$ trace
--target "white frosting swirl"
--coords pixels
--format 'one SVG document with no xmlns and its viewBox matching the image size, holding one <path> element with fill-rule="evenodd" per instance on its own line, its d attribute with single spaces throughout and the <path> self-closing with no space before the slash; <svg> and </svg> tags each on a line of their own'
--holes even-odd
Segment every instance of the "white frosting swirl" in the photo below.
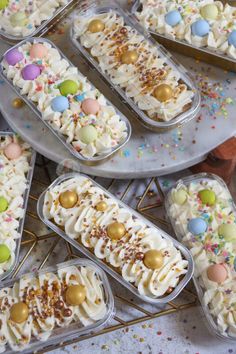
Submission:
<svg viewBox="0 0 236 354">
<path fill-rule="evenodd" d="M 135 13 L 136 17 L 144 27 L 162 35 L 185 42 L 197 47 L 204 47 L 222 54 L 224 54 L 236 60 L 236 47 L 228 44 L 228 37 L 231 31 L 235 29 L 236 19 L 236 8 L 226 3 L 225 6 L 221 1 L 207 0 L 196 0 L 192 1 L 180 0 L 166 0 L 162 1 L 158 0 L 141 0 L 142 10 Z M 218 17 L 214 20 L 208 20 L 210 27 L 210 31 L 206 36 L 202 37 L 192 34 L 191 29 L 191 25 L 197 20 L 202 19 L 201 12 L 200 13 L 202 7 L 208 4 L 214 4 L 218 7 Z M 175 26 L 171 26 L 166 22 L 165 17 L 167 13 L 174 10 L 178 10 L 182 16 L 182 20 Z"/>
<path fill-rule="evenodd" d="M 67 327 L 72 323 L 77 323 L 86 326 L 93 324 L 104 318 L 107 313 L 107 308 L 102 281 L 94 269 L 88 266 L 73 266 L 69 265 L 60 269 L 55 273 L 50 272 L 42 274 L 36 277 L 30 274 L 25 275 L 20 278 L 19 282 L 16 282 L 12 288 L 2 288 L 0 291 L 0 352 L 4 352 L 8 346 L 15 351 L 20 351 L 29 347 L 33 340 L 46 341 L 57 327 Z M 81 285 L 85 287 L 86 297 L 81 305 L 72 306 L 67 304 L 65 295 L 67 288 L 72 285 Z M 29 315 L 27 320 L 21 323 L 14 322 L 10 317 L 10 309 L 13 304 L 22 301 L 28 306 L 29 311 Z"/>
<path fill-rule="evenodd" d="M 74 28 L 75 36 L 85 48 L 89 50 L 90 55 L 96 58 L 102 71 L 107 73 L 114 85 L 117 85 L 124 90 L 127 97 L 131 98 L 141 111 L 144 111 L 152 120 L 168 121 L 176 117 L 191 106 L 193 95 L 193 91 L 181 82 L 181 73 L 166 63 L 167 59 L 160 55 L 158 48 L 145 39 L 135 28 L 125 24 L 124 18 L 119 14 L 111 10 L 110 12 L 97 15 L 85 16 L 78 16 L 74 23 Z M 155 87 L 163 83 L 170 85 L 173 90 L 173 95 L 169 100 L 162 102 L 155 98 L 153 94 Z M 124 64 L 121 60 L 122 54 L 130 50 L 135 50 L 138 54 L 138 59 L 136 63 L 130 64 Z M 99 19 L 104 23 L 105 28 L 102 32 L 92 33 L 89 29 L 89 22 L 95 19 Z"/>
<path fill-rule="evenodd" d="M 27 174 L 29 170 L 29 162 L 31 155 L 31 151 L 29 145 L 20 141 L 16 136 L 11 137 L 10 135 L 0 137 L 0 197 L 4 197 L 7 201 L 8 205 L 6 211 L 0 212 L 0 222 L 1 226 L 0 231 L 0 244 L 6 245 L 10 251 L 10 256 L 7 261 L 0 263 L 0 277 L 11 268 L 15 261 L 16 242 L 21 236 L 18 229 L 20 221 L 23 217 L 25 212 L 23 208 L 24 201 L 23 197 L 27 187 Z M 4 148 L 13 141 L 20 143 L 23 153 L 19 158 L 13 160 L 9 160 L 4 153 Z"/>
<path fill-rule="evenodd" d="M 175 228 L 176 233 L 181 236 L 183 241 L 189 248 L 193 256 L 195 263 L 195 276 L 203 292 L 203 302 L 214 320 L 217 331 L 224 336 L 236 336 L 236 321 L 235 310 L 236 288 L 235 282 L 236 278 L 235 265 L 236 267 L 235 255 L 236 249 L 235 242 L 227 240 L 218 234 L 219 225 L 236 223 L 235 211 L 232 205 L 232 197 L 222 184 L 213 179 L 198 179 L 195 182 L 194 178 L 191 183 L 184 184 L 180 183 L 177 188 L 172 190 L 170 196 L 170 200 L 169 213 Z M 207 275 L 207 270 L 209 266 L 215 264 L 223 264 L 227 270 L 227 279 L 221 283 L 217 283 L 210 280 Z M 188 231 L 188 221 L 194 218 L 202 218 L 207 221 L 208 227 L 205 233 L 197 236 Z M 211 206 L 202 204 L 198 193 L 205 189 L 212 190 L 215 194 L 217 199 L 215 204 Z M 181 205 L 177 204 L 175 197 L 178 190 L 185 190 L 187 193 L 186 201 Z"/>
<path fill-rule="evenodd" d="M 24 59 L 14 66 L 8 65 L 5 59 L 3 64 L 5 76 L 12 81 L 14 86 L 20 88 L 22 95 L 26 95 L 30 101 L 36 104 L 38 109 L 42 115 L 42 119 L 52 126 L 53 129 L 66 137 L 67 143 L 71 144 L 73 148 L 85 157 L 89 158 L 110 152 L 120 144 L 124 142 L 127 137 L 127 127 L 125 121 L 119 116 L 114 107 L 108 104 L 104 96 L 98 90 L 93 88 L 86 78 L 80 73 L 76 67 L 71 66 L 67 60 L 62 58 L 58 50 L 54 48 L 47 42 L 42 43 L 48 50 L 47 57 L 39 61 L 36 59 L 31 59 L 29 53 L 32 43 L 27 42 L 18 49 L 24 54 Z M 63 111 L 63 113 L 53 111 L 51 107 L 52 99 L 61 94 L 57 85 L 66 80 L 72 80 L 78 83 L 78 92 L 74 95 L 68 95 L 69 104 L 69 108 Z M 25 65 L 33 63 L 41 65 L 43 69 L 40 75 L 33 81 L 23 79 L 21 72 Z M 97 138 L 88 144 L 80 140 L 79 129 L 88 125 L 92 125 L 96 128 L 97 134 Z M 92 114 L 85 114 L 81 107 L 83 100 L 89 98 L 96 99 L 101 107 L 96 115 Z M 81 98 L 77 99 L 78 94 Z"/>
<path fill-rule="evenodd" d="M 187 272 L 188 262 L 182 258 L 180 251 L 176 249 L 171 240 L 164 238 L 159 229 L 148 227 L 142 220 L 138 219 L 128 210 L 119 206 L 117 201 L 107 196 L 102 189 L 94 185 L 92 181 L 83 176 L 77 176 L 55 186 L 47 191 L 44 202 L 43 211 L 44 215 L 47 219 L 51 220 L 57 225 L 64 227 L 65 233 L 70 237 L 76 240 L 84 246 L 93 250 L 94 255 L 116 269 L 126 281 L 132 283 L 137 287 L 140 294 L 155 298 L 165 295 L 169 288 L 175 288 L 179 282 L 181 277 Z M 143 260 L 146 252 L 151 249 L 160 250 L 163 256 L 163 265 L 158 269 L 153 270 L 146 267 Z M 66 190 L 76 191 L 80 202 L 74 207 L 70 209 L 66 209 L 62 207 L 59 201 L 59 195 Z M 115 221 L 120 222 L 125 226 L 126 234 L 119 240 L 112 240 L 108 235 L 106 230 L 108 225 Z M 105 201 L 107 204 L 107 209 L 103 212 L 96 210 L 96 206 L 99 201 Z"/>
<path fill-rule="evenodd" d="M 8 6 L 1 10 L 0 11 L 0 30 L 4 31 L 6 34 L 11 35 L 18 37 L 25 37 L 31 35 L 43 22 L 52 19 L 58 9 L 68 4 L 70 0 L 33 0 L 9 0 Z M 11 16 L 13 16 L 19 12 L 25 14 L 26 20 L 24 25 L 15 25 L 11 20 Z"/>
</svg>

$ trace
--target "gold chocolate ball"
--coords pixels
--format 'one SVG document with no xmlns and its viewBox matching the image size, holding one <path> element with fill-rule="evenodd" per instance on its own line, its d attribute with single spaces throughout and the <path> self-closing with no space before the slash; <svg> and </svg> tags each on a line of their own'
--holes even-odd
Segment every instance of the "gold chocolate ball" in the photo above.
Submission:
<svg viewBox="0 0 236 354">
<path fill-rule="evenodd" d="M 16 98 L 12 100 L 12 107 L 18 109 L 23 107 L 24 105 L 24 101 L 20 98 Z"/>
<path fill-rule="evenodd" d="M 107 208 L 108 206 L 106 202 L 104 201 L 100 201 L 96 206 L 96 210 L 99 211 L 104 212 Z"/>
<path fill-rule="evenodd" d="M 163 257 L 162 252 L 154 249 L 150 249 L 152 250 L 147 251 L 144 256 L 144 263 L 147 268 L 155 270 L 161 268 L 163 264 Z"/>
<path fill-rule="evenodd" d="M 78 196 L 76 192 L 74 191 L 70 191 L 68 190 L 60 194 L 59 199 L 59 201 L 62 207 L 67 209 L 72 208 L 75 206 L 78 201 Z"/>
<path fill-rule="evenodd" d="M 94 33 L 101 32 L 104 30 L 105 26 L 105 25 L 101 20 L 97 19 L 93 20 L 92 20 L 89 24 L 88 28 L 90 32 Z"/>
<path fill-rule="evenodd" d="M 70 286 L 69 286 L 66 292 L 66 303 L 69 305 L 76 306 L 82 304 L 86 297 L 86 291 L 84 286 L 82 285 L 72 285 Z"/>
<path fill-rule="evenodd" d="M 29 310 L 27 305 L 23 302 L 18 302 L 11 307 L 10 312 L 10 319 L 14 322 L 19 324 L 25 322 L 28 318 L 29 314 Z"/>
<path fill-rule="evenodd" d="M 138 59 L 138 55 L 137 51 L 133 50 L 131 50 L 126 52 L 121 56 L 121 60 L 123 64 L 132 64 L 136 63 Z"/>
<path fill-rule="evenodd" d="M 110 238 L 114 240 L 118 240 L 122 238 L 125 235 L 126 231 L 125 227 L 122 223 L 116 222 L 113 223 L 107 226 L 107 233 Z"/>
<path fill-rule="evenodd" d="M 155 98 L 161 102 L 164 102 L 172 98 L 173 94 L 173 90 L 171 86 L 167 84 L 161 84 L 155 88 L 154 93 Z"/>
</svg>

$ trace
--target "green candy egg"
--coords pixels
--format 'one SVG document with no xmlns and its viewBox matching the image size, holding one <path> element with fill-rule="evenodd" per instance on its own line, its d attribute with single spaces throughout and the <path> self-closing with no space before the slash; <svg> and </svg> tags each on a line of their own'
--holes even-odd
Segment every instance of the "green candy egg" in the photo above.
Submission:
<svg viewBox="0 0 236 354">
<path fill-rule="evenodd" d="M 184 190 L 182 189 L 180 189 L 176 191 L 173 194 L 173 198 L 174 202 L 180 205 L 182 205 L 186 202 L 187 198 L 187 192 Z"/>
<path fill-rule="evenodd" d="M 228 241 L 236 241 L 236 224 L 223 224 L 219 226 L 218 231 L 218 235 L 224 237 L 225 240 Z"/>
<path fill-rule="evenodd" d="M 214 205 L 216 200 L 216 197 L 214 192 L 210 190 L 206 189 L 205 190 L 201 190 L 199 193 L 199 197 L 204 205 L 205 204 L 206 204 L 210 206 Z"/>
<path fill-rule="evenodd" d="M 14 14 L 10 17 L 10 21 L 13 27 L 22 27 L 26 26 L 27 22 L 28 22 L 27 19 L 26 14 L 23 12 L 18 12 Z"/>
<path fill-rule="evenodd" d="M 76 94 L 79 88 L 78 84 L 75 81 L 71 80 L 66 80 L 60 84 L 59 87 L 59 88 L 61 95 L 66 96 L 70 94 Z"/>
<path fill-rule="evenodd" d="M 2 10 L 6 8 L 8 6 L 9 0 L 0 0 L 0 10 Z"/>
<path fill-rule="evenodd" d="M 82 127 L 79 131 L 79 138 L 84 144 L 88 144 L 91 143 L 97 139 L 97 131 L 95 127 L 91 125 L 87 125 L 89 126 Z"/>
<path fill-rule="evenodd" d="M 7 199 L 1 196 L 0 199 L 0 212 L 3 212 L 7 210 L 8 206 L 8 201 L 6 200 Z"/>
<path fill-rule="evenodd" d="M 0 263 L 4 263 L 5 262 L 9 259 L 11 254 L 10 253 L 10 249 L 4 244 L 0 244 Z"/>
<path fill-rule="evenodd" d="M 218 16 L 219 11 L 218 10 L 217 6 L 214 4 L 206 4 L 208 5 L 203 6 L 200 11 L 202 17 L 207 20 L 215 20 Z"/>
</svg>

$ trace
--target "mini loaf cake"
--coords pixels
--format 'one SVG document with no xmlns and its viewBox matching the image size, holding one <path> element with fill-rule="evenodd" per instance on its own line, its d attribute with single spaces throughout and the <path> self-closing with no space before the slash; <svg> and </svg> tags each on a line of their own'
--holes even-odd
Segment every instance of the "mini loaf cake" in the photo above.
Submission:
<svg viewBox="0 0 236 354">
<path fill-rule="evenodd" d="M 68 4 L 70 0 L 7 0 L 0 0 L 0 30 L 4 32 L 8 35 L 12 35 L 16 37 L 25 37 L 31 35 L 44 21 L 49 20 L 53 17 L 58 9 Z"/>
<path fill-rule="evenodd" d="M 128 98 L 131 98 L 141 111 L 145 113 L 150 118 L 157 121 L 167 121 L 171 120 L 190 108 L 192 104 L 194 93 L 181 79 L 181 73 L 176 69 L 168 64 L 168 59 L 160 55 L 159 48 L 149 41 L 133 27 L 126 25 L 124 18 L 118 13 L 111 10 L 110 12 L 88 16 L 78 16 L 75 21 L 74 26 L 74 35 L 83 47 L 87 49 L 92 57 L 96 58 L 102 71 L 107 74 L 114 85 L 118 85 L 125 93 Z"/>
<path fill-rule="evenodd" d="M 92 252 L 97 258 L 103 261 L 110 267 L 122 275 L 124 280 L 133 284 L 138 290 L 139 294 L 154 298 L 165 296 L 172 292 L 187 271 L 188 265 L 188 261 L 182 258 L 180 251 L 174 246 L 171 240 L 163 237 L 159 229 L 147 226 L 143 220 L 137 218 L 127 209 L 120 207 L 116 200 L 106 195 L 101 188 L 97 186 L 89 179 L 83 176 L 76 176 L 50 188 L 46 193 L 44 200 L 43 211 L 43 216 L 56 225 L 63 228 L 67 236 L 77 241 Z"/>
<path fill-rule="evenodd" d="M 0 135 L 0 222 L 1 226 L 0 231 L 0 279 L 5 276 L 3 274 L 11 269 L 15 262 L 15 253 L 18 240 L 21 236 L 19 233 L 19 224 L 24 215 L 25 211 L 23 208 L 24 202 L 24 194 L 28 185 L 27 176 L 30 166 L 29 164 L 32 153 L 30 147 L 15 136 L 7 135 L 6 136 Z"/>
<path fill-rule="evenodd" d="M 104 297 L 104 291 L 102 281 L 91 267 L 87 266 L 70 266 L 60 268 L 55 272 L 49 272 L 40 274 L 36 276 L 29 274 L 23 276 L 11 287 L 5 287 L 0 289 L 0 349 L 1 353 L 10 348 L 14 351 L 21 351 L 31 346 L 36 340 L 41 341 L 46 341 L 53 333 L 57 329 L 67 327 L 71 324 L 76 323 L 76 328 L 91 325 L 104 318 L 107 313 L 107 308 Z"/>
<path fill-rule="evenodd" d="M 229 335 L 236 338 L 236 317 L 235 313 L 236 279 L 236 227 L 235 208 L 231 196 L 223 183 L 213 178 L 197 178 L 188 183 L 180 182 L 177 187 L 172 190 L 169 197 L 168 209 L 172 224 L 177 234 L 181 237 L 184 244 L 190 249 L 195 261 L 195 277 L 203 292 L 203 303 L 214 320 L 217 332 L 225 336 Z"/>
<path fill-rule="evenodd" d="M 50 44 L 43 41 L 33 43 L 26 42 L 19 47 L 11 50 L 6 53 L 3 63 L 2 62 L 4 74 L 30 101 L 36 105 L 41 114 L 43 119 L 56 131 L 64 135 L 68 143 L 85 158 L 90 158 L 110 152 L 120 144 L 124 142 L 127 136 L 127 128 L 126 124 L 117 113 L 113 106 L 109 105 L 104 97 L 97 89 L 93 88 L 86 78 L 73 66 L 65 59 L 61 57 L 59 51 Z"/>
<path fill-rule="evenodd" d="M 181 40 L 194 46 L 206 48 L 228 56 L 236 60 L 236 31 L 235 27 L 236 13 L 236 7 L 233 7 L 226 3 L 225 6 L 221 1 L 205 0 L 195 0 L 191 1 L 181 0 L 141 0 L 141 11 L 137 11 L 135 14 L 137 18 L 143 26 L 150 30 L 173 39 Z"/>
</svg>

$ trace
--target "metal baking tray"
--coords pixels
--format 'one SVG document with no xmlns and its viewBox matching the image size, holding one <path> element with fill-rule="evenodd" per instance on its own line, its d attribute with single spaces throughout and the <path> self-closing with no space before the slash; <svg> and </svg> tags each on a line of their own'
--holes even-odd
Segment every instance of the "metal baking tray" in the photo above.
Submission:
<svg viewBox="0 0 236 354">
<path fill-rule="evenodd" d="M 37 36 L 41 36 L 45 34 L 47 32 L 58 22 L 66 15 L 68 15 L 77 5 L 78 0 L 68 0 L 68 3 L 63 6 L 61 6 L 55 10 L 54 14 L 51 18 L 47 20 L 42 22 L 34 31 L 27 36 L 23 37 L 24 36 L 16 36 L 8 33 L 2 29 L 0 29 L 0 39 L 2 39 L 6 42 L 12 44 L 14 44 L 23 40 L 29 37 Z"/>
<path fill-rule="evenodd" d="M 164 304 L 175 299 L 190 280 L 193 274 L 193 260 L 191 254 L 186 247 L 182 245 L 168 234 L 122 202 L 94 181 L 90 177 L 77 173 L 70 173 L 61 176 L 54 181 L 41 195 L 38 200 L 37 209 L 38 214 L 41 220 L 49 227 L 71 244 L 78 250 L 96 263 L 130 291 L 145 302 L 147 302 L 158 305 Z M 97 258 L 91 251 L 80 243 L 66 235 L 66 233 L 58 226 L 50 220 L 45 217 L 43 212 L 44 198 L 47 191 L 65 181 L 78 176 L 84 177 L 92 182 L 94 186 L 99 187 L 104 195 L 114 200 L 118 205 L 131 213 L 136 218 L 141 220 L 149 227 L 157 229 L 161 236 L 166 239 L 170 239 L 175 247 L 181 252 L 182 257 L 188 261 L 188 267 L 187 272 L 178 284 L 171 294 L 158 298 L 154 298 L 140 295 L 136 287 L 127 281 L 116 271 L 113 268 Z"/>
<path fill-rule="evenodd" d="M 226 184 L 221 178 L 216 175 L 209 173 L 200 173 L 198 174 L 189 176 L 178 180 L 168 193 L 165 199 L 165 209 L 168 217 L 174 230 L 179 242 L 182 242 L 182 240 L 185 235 L 175 228 L 175 220 L 171 216 L 169 211 L 172 203 L 171 200 L 171 190 L 183 186 L 188 186 L 190 183 L 210 180 L 214 180 L 218 182 L 228 193 L 231 198 L 231 202 L 232 210 L 236 216 L 236 206 L 233 200 L 230 192 Z M 209 311 L 208 307 L 203 302 L 204 289 L 201 287 L 200 282 L 197 277 L 193 275 L 193 280 L 201 306 L 202 311 L 207 320 L 206 323 L 210 332 L 218 337 L 227 341 L 236 341 L 236 336 L 234 337 L 221 332 L 219 330 L 213 316 Z"/>
<path fill-rule="evenodd" d="M 49 272 L 56 273 L 57 271 L 70 266 L 83 267 L 88 267 L 96 272 L 96 275 L 101 279 L 103 287 L 104 297 L 107 307 L 107 311 L 105 317 L 93 324 L 86 326 L 78 326 L 77 322 L 73 322 L 67 327 L 56 327 L 52 332 L 48 340 L 44 341 L 39 341 L 32 336 L 33 339 L 31 344 L 24 350 L 19 352 L 24 354 L 37 353 L 35 352 L 51 345 L 55 345 L 64 340 L 72 340 L 78 337 L 96 332 L 100 330 L 108 324 L 111 320 L 115 313 L 114 304 L 114 300 L 112 292 L 105 272 L 98 267 L 92 262 L 90 260 L 84 259 L 78 258 L 80 259 L 75 259 L 49 267 L 43 269 L 35 272 L 31 272 L 11 280 L 5 281 L 0 285 L 0 290 L 7 287 L 11 287 L 23 277 L 27 275 L 28 276 L 36 276 L 42 275 Z M 16 352 L 8 348 L 4 353 L 7 354 L 12 354 Z"/>
<path fill-rule="evenodd" d="M 201 97 L 197 87 L 190 76 L 189 72 L 178 62 L 173 57 L 164 47 L 155 42 L 147 31 L 145 31 L 135 19 L 129 16 L 128 12 L 123 11 L 117 3 L 110 4 L 110 2 L 98 0 L 90 3 L 87 7 L 78 6 L 78 15 L 89 18 L 93 15 L 105 13 L 111 10 L 115 12 L 124 19 L 125 24 L 132 27 L 150 43 L 150 44 L 158 49 L 159 56 L 165 58 L 168 65 L 181 74 L 181 81 L 186 84 L 188 88 L 193 89 L 194 94 L 191 107 L 171 120 L 166 122 L 162 121 L 156 121 L 150 118 L 144 111 L 140 110 L 131 98 L 127 97 L 125 91 L 117 85 L 114 85 L 108 74 L 102 72 L 98 62 L 95 58 L 90 55 L 89 51 L 80 44 L 79 38 L 77 38 L 74 28 L 72 24 L 70 35 L 71 40 L 78 52 L 84 56 L 87 61 L 89 61 L 116 91 L 129 105 L 132 110 L 136 113 L 135 116 L 145 127 L 153 131 L 160 132 L 166 131 L 177 127 L 187 122 L 195 117 L 200 110 Z M 104 3 L 108 6 L 103 5 Z"/>
<path fill-rule="evenodd" d="M 32 180 L 34 169 L 36 157 L 36 152 L 32 149 L 31 156 L 29 160 L 29 169 L 26 178 L 26 187 L 25 191 L 23 195 L 24 203 L 22 207 L 22 208 L 24 212 L 23 218 L 19 219 L 19 225 L 17 231 L 17 232 L 20 236 L 19 238 L 15 240 L 16 244 L 15 255 L 15 259 L 14 263 L 10 269 L 1 275 L 0 276 L 0 282 L 4 279 L 10 276 L 13 272 L 18 262 L 20 248 L 23 231 L 24 224 L 29 195 Z M 13 133 L 0 131 L 0 138 L 9 136 L 12 137 L 16 134 Z"/>
<path fill-rule="evenodd" d="M 59 132 L 53 129 L 53 127 L 46 121 L 42 119 L 42 116 L 35 103 L 28 99 L 26 95 L 22 95 L 19 88 L 13 85 L 11 80 L 6 77 L 3 71 L 3 62 L 5 54 L 13 48 L 17 48 L 27 43 L 41 43 L 45 42 L 49 44 L 54 48 L 57 49 L 63 59 L 65 59 L 70 65 L 74 67 L 74 66 L 62 52 L 58 49 L 56 45 L 50 41 L 44 38 L 29 38 L 19 43 L 7 51 L 0 59 L 0 74 L 3 78 L 11 87 L 17 94 L 17 95 L 23 99 L 26 103 L 42 121 L 47 127 L 60 141 L 69 151 L 73 155 L 81 162 L 88 165 L 95 165 L 104 162 L 109 158 L 121 148 L 129 141 L 131 134 L 132 129 L 129 121 L 107 98 L 106 100 L 107 104 L 114 107 L 121 120 L 125 122 L 127 129 L 127 136 L 125 140 L 115 147 L 106 153 L 95 155 L 94 157 L 88 158 L 85 157 L 74 148 L 72 144 L 68 143 L 66 140 L 66 136 Z M 88 81 L 92 89 L 96 88 Z M 83 76 L 83 75 L 79 72 Z"/>
<path fill-rule="evenodd" d="M 157 41 L 170 50 L 178 52 L 187 56 L 193 57 L 196 61 L 197 60 L 203 61 L 209 64 L 217 66 L 225 70 L 234 71 L 236 72 L 236 59 L 230 58 L 231 57 L 216 52 L 210 49 L 204 48 L 200 48 L 196 46 L 190 44 L 183 40 L 173 39 L 166 35 L 160 34 L 151 30 L 149 32 Z M 135 0 L 131 8 L 131 13 L 138 22 L 137 16 L 136 18 L 135 13 L 141 9 L 142 5 L 141 0 Z M 232 5 L 233 5 L 233 1 L 225 1 Z"/>
</svg>

